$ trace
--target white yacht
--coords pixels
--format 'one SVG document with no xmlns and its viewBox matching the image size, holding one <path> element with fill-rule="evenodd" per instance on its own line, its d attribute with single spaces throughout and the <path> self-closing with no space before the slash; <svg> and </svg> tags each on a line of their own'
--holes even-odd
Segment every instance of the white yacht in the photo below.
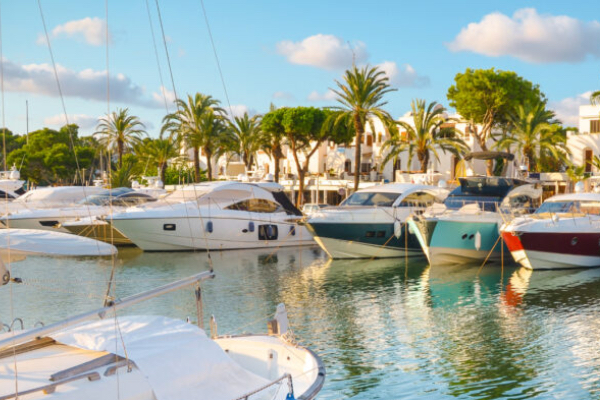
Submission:
<svg viewBox="0 0 600 400">
<path fill-rule="evenodd" d="M 217 250 L 308 245 L 315 244 L 311 236 L 304 226 L 297 224 L 303 214 L 294 207 L 286 196 L 281 185 L 272 182 L 250 183 L 220 181 L 196 184 L 186 190 L 195 196 L 194 200 L 174 203 L 171 195 L 165 200 L 172 199 L 167 205 L 132 207 L 121 213 L 114 213 L 109 221 L 136 245 L 146 251 Z"/>
<path fill-rule="evenodd" d="M 403 183 L 374 186 L 360 190 L 352 194 L 337 207 L 329 207 L 312 214 L 307 221 L 307 225 L 315 240 L 332 258 L 377 258 L 415 256 L 423 256 L 419 242 L 413 233 L 406 225 L 406 219 L 413 213 L 418 213 L 437 202 L 441 202 L 448 194 L 447 190 L 433 186 Z"/>
<path fill-rule="evenodd" d="M 69 233 L 61 224 L 67 221 L 102 215 L 109 215 L 115 210 L 124 210 L 127 206 L 156 201 L 156 198 L 144 193 L 127 188 L 104 189 L 100 188 L 92 193 L 88 193 L 85 197 L 76 204 L 60 205 L 52 207 L 29 207 L 14 211 L 3 216 L 0 220 L 5 226 L 20 229 L 38 229 Z M 85 193 L 80 188 L 76 193 Z M 85 187 L 86 192 L 93 187 Z"/>
<path fill-rule="evenodd" d="M 201 281 L 214 277 L 213 271 L 206 271 L 182 280 L 110 303 L 104 307 L 45 326 L 0 334 L 0 399 L 24 399 L 100 400 L 116 398 L 124 400 L 165 400 L 188 399 L 211 400 L 256 399 L 314 399 L 324 384 L 325 370 L 321 359 L 310 350 L 293 343 L 284 305 L 280 303 L 274 318 L 268 323 L 270 334 L 252 335 L 218 336 L 213 317 L 211 321 L 210 337 L 204 330 L 201 298 L 197 290 L 197 325 L 161 316 L 146 316 L 116 315 L 123 308 L 181 288 L 199 285 Z"/>
</svg>

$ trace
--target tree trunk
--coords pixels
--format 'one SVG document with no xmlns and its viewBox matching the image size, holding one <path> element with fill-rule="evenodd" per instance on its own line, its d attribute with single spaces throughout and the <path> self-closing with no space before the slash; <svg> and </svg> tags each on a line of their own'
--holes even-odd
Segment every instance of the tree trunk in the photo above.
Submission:
<svg viewBox="0 0 600 400">
<path fill-rule="evenodd" d="M 211 161 L 212 157 L 212 152 L 210 151 L 206 148 L 204 148 L 204 151 L 206 155 L 207 161 L 207 177 L 208 181 L 212 181 L 212 165 Z"/>
<path fill-rule="evenodd" d="M 200 182 L 200 172 L 199 153 L 199 147 L 195 147 L 193 148 L 194 162 L 195 182 Z"/>
<path fill-rule="evenodd" d="M 119 170 L 122 166 L 122 159 L 124 148 L 124 146 L 123 141 L 119 140 L 117 140 L 118 151 L 119 161 Z"/>
<path fill-rule="evenodd" d="M 354 188 L 354 192 L 358 191 L 360 174 L 361 162 L 361 148 L 363 132 L 364 128 L 362 125 L 359 114 L 355 112 L 354 117 L 354 124 L 356 132 L 355 141 L 356 139 L 355 156 L 355 165 Z"/>
<path fill-rule="evenodd" d="M 161 172 L 160 173 L 160 177 L 164 185 L 165 182 L 166 174 L 166 165 L 167 167 L 166 161 L 165 163 L 161 163 L 159 166 Z"/>
<path fill-rule="evenodd" d="M 279 156 L 275 155 L 274 158 L 275 167 L 274 168 L 274 176 L 275 182 L 279 183 L 280 165 L 280 160 L 281 158 Z"/>
</svg>

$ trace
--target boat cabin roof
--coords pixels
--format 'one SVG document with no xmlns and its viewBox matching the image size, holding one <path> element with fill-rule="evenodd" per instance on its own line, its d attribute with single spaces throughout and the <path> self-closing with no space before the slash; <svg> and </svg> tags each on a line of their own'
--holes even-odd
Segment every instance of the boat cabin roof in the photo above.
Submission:
<svg viewBox="0 0 600 400">
<path fill-rule="evenodd" d="M 545 200 L 545 202 L 553 202 L 576 201 L 600 201 L 600 193 L 571 193 L 567 194 L 556 195 Z"/>
</svg>

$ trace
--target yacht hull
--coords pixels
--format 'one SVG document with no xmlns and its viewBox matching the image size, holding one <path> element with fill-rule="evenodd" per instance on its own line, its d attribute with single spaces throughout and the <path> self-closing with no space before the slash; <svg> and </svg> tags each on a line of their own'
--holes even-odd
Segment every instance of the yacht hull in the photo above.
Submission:
<svg viewBox="0 0 600 400">
<path fill-rule="evenodd" d="M 509 248 L 514 259 L 523 266 L 530 269 L 556 269 L 589 268 L 600 267 L 600 232 L 518 232 L 504 231 L 502 235 Z"/>
<path fill-rule="evenodd" d="M 398 235 L 396 237 L 393 223 L 354 223 L 308 222 L 308 226 L 316 241 L 321 247 L 326 252 L 334 259 L 355 258 L 373 258 L 410 257 L 423 257 L 423 252 L 415 235 L 407 231 L 406 224 L 400 224 Z"/>
<path fill-rule="evenodd" d="M 498 221 L 486 221 L 480 222 L 464 220 L 438 219 L 426 220 L 424 221 L 412 222 L 414 229 L 418 231 L 419 240 L 431 265 L 463 264 L 481 263 L 485 261 L 490 262 L 496 262 L 501 260 L 503 243 L 499 243 Z"/>
<path fill-rule="evenodd" d="M 293 222 L 289 222 L 272 218 L 268 220 L 250 220 L 238 218 L 214 217 L 209 218 L 205 217 L 186 218 L 182 217 L 156 218 L 137 218 L 130 217 L 126 219 L 114 219 L 110 222 L 133 243 L 145 251 L 179 251 L 202 250 L 220 250 L 315 245 L 314 241 L 305 227 Z"/>
</svg>

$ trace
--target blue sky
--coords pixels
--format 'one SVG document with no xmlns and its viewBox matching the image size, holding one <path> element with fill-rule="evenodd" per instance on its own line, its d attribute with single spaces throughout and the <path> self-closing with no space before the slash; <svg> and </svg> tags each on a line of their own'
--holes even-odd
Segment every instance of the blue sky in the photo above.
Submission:
<svg viewBox="0 0 600 400">
<path fill-rule="evenodd" d="M 404 2 L 398 1 L 204 1 L 232 112 L 266 113 L 271 102 L 278 106 L 314 105 L 318 106 L 335 105 L 329 90 L 352 63 L 353 53 L 357 64 L 378 65 L 386 71 L 397 91 L 389 95 L 388 111 L 396 118 L 409 111 L 411 99 L 421 98 L 447 105 L 446 93 L 456 74 L 468 68 L 494 68 L 513 71 L 539 85 L 548 98 L 550 106 L 567 125 L 576 125 L 578 104 L 588 104 L 590 91 L 600 89 L 600 23 L 592 11 L 598 9 L 597 1 L 453 1 Z M 162 86 L 170 103 L 174 97 L 154 0 L 102 1 L 40 0 L 56 63 L 68 120 L 80 124 L 82 134 L 92 134 L 98 117 L 119 107 L 127 107 L 146 124 L 150 135 L 157 136 L 165 111 Z M 7 127 L 17 133 L 26 132 L 25 100 L 29 102 L 29 128 L 60 127 L 66 120 L 45 38 L 40 11 L 37 1 L 12 1 L 1 3 L 2 50 L 4 59 L 4 120 Z M 212 95 L 229 108 L 209 37 L 200 0 L 159 1 L 177 96 L 181 97 L 198 92 Z M 107 64 L 110 77 L 110 104 L 107 99 Z M 158 63 L 150 30 L 154 31 L 158 51 Z M 108 28 L 109 42 L 107 63 L 106 32 Z"/>
</svg>

